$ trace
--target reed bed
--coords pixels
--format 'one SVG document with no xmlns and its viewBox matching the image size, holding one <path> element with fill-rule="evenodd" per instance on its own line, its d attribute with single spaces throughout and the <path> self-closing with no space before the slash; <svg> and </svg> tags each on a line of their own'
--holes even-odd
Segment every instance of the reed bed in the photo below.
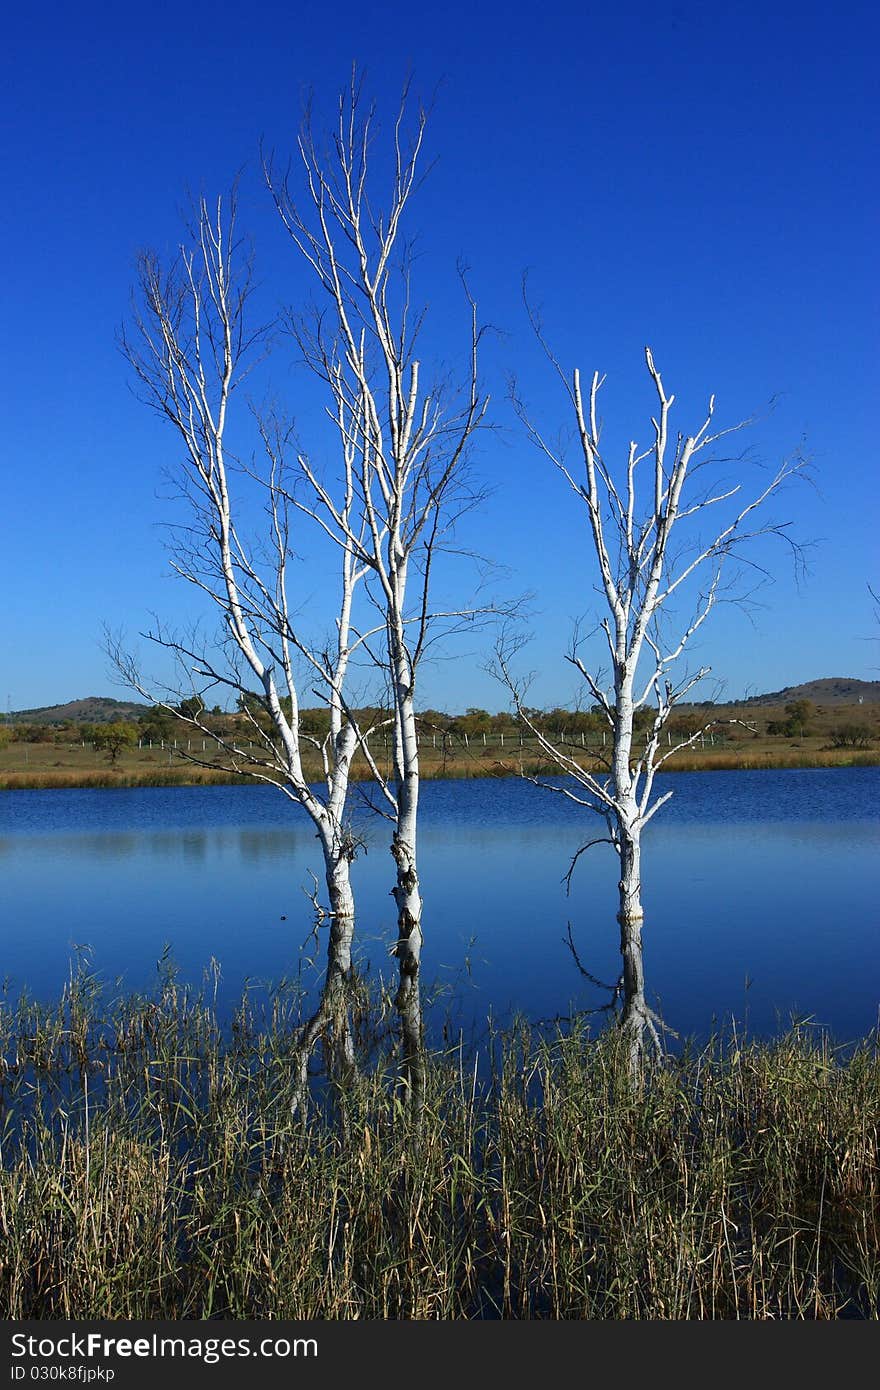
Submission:
<svg viewBox="0 0 880 1390">
<path fill-rule="evenodd" d="M 55 771 L 11 772 L 0 775 L 0 791 L 62 789 L 111 789 L 116 788 L 254 784 L 251 778 L 221 770 L 216 771 L 189 766 L 163 770 L 140 771 L 108 769 L 95 771 L 68 769 Z"/>
<path fill-rule="evenodd" d="M 73 761 L 74 755 L 68 752 L 59 759 L 51 747 L 41 755 L 37 750 L 30 765 L 0 766 L 0 791 L 71 788 L 115 788 L 253 784 L 249 775 L 232 772 L 222 766 L 205 767 L 179 757 L 172 763 L 157 764 L 155 755 L 128 752 L 120 758 L 118 765 L 89 766 Z M 671 758 L 663 772 L 878 766 L 880 750 L 835 749 L 825 746 L 786 749 L 737 743 L 724 748 L 689 750 Z M 467 780 L 477 778 L 526 775 L 559 777 L 559 768 L 534 749 L 484 749 L 476 745 L 470 751 L 458 747 L 447 757 L 429 746 L 422 751 L 421 774 L 424 779 Z M 565 750 L 584 766 L 600 774 L 606 768 L 598 754 L 569 745 Z M 352 771 L 354 781 L 370 780 L 372 773 L 365 760 L 355 760 Z M 318 761 L 306 759 L 304 771 L 309 781 L 321 781 L 322 767 Z"/>
<path fill-rule="evenodd" d="M 52 1008 L 24 1000 L 0 1008 L 0 1231 L 0 1310 L 5 1318 L 756 1319 L 875 1318 L 880 1310 L 878 1127 L 880 1120 L 880 1062 L 876 1037 L 844 1053 L 804 1026 L 769 1044 L 728 1036 L 669 1060 L 634 1089 L 613 1030 L 595 1038 L 580 1024 L 548 1035 L 522 1024 L 470 1056 L 461 1048 L 431 1056 L 425 1121 L 414 1132 L 395 1086 L 393 1061 L 362 1031 L 362 1077 L 345 1095 L 316 1080 L 317 1101 L 309 1117 L 292 1119 L 290 1055 L 300 1005 L 294 990 L 279 990 L 260 1006 L 249 996 L 222 1025 L 208 991 L 194 998 L 169 977 L 154 995 L 112 999 L 82 971 Z"/>
</svg>

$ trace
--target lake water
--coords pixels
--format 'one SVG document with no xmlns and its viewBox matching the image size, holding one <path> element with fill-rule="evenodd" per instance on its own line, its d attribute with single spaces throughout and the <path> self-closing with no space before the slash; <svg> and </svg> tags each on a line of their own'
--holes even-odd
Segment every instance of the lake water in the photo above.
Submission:
<svg viewBox="0 0 880 1390">
<path fill-rule="evenodd" d="M 845 1041 L 865 1034 L 877 1024 L 880 986 L 880 768 L 671 774 L 657 784 L 675 794 L 644 834 L 645 974 L 654 1001 L 672 1027 L 699 1034 L 733 1015 L 758 1033 L 774 1032 L 794 1015 L 809 1017 Z M 308 820 L 270 787 L 0 792 L 0 971 L 13 989 L 51 997 L 66 978 L 74 946 L 89 944 L 93 969 L 141 989 L 154 983 L 157 959 L 169 944 L 183 979 L 198 983 L 212 955 L 221 962 L 223 998 L 233 1000 L 247 981 L 263 984 L 296 973 L 312 923 L 310 870 L 321 877 L 320 853 Z M 613 982 L 619 970 L 615 856 L 607 845 L 591 849 L 580 861 L 569 897 L 561 880 L 576 849 L 603 824 L 567 800 L 513 779 L 427 782 L 423 789 L 420 866 L 425 904 L 425 979 L 442 990 L 434 1014 L 435 1028 L 444 1010 L 467 1029 L 490 1013 L 502 1021 L 518 1010 L 540 1020 L 601 1004 L 605 997 L 580 976 L 564 938 L 569 922 L 582 964 L 596 977 Z M 359 909 L 359 960 L 391 975 L 388 947 L 395 930 L 386 823 L 366 820 L 361 826 L 368 848 L 354 866 Z"/>
</svg>

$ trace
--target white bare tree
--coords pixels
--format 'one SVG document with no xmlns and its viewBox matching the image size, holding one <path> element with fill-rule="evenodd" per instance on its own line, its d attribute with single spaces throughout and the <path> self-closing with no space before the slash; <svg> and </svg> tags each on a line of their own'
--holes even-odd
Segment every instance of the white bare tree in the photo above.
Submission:
<svg viewBox="0 0 880 1390">
<path fill-rule="evenodd" d="M 468 447 L 485 417 L 487 402 L 478 385 L 477 354 L 481 335 L 474 305 L 461 274 L 468 310 L 467 368 L 463 387 L 441 379 L 426 380 L 418 349 L 426 313 L 413 311 L 411 289 L 412 249 L 401 229 L 417 180 L 427 116 L 420 108 L 410 123 L 408 93 L 404 91 L 390 143 L 390 193 L 377 193 L 372 172 L 373 108 L 364 109 L 355 75 L 339 99 L 338 117 L 328 150 L 317 147 L 308 116 L 297 143 L 305 192 L 300 199 L 290 174 L 279 175 L 270 158 L 265 163 L 266 179 L 286 229 L 316 279 L 323 302 L 310 326 L 301 319 L 295 329 L 306 360 L 330 390 L 331 413 L 354 472 L 358 533 L 303 457 L 299 462 L 320 501 L 326 529 L 369 571 L 367 586 L 384 633 L 383 652 L 373 651 L 379 665 L 386 670 L 393 714 L 393 778 L 379 781 L 394 828 L 390 849 L 396 865 L 397 938 L 394 949 L 400 975 L 395 1004 L 401 1021 L 404 1075 L 413 1109 L 420 1110 L 424 1083 L 423 1025 L 419 982 L 422 942 L 422 907 L 418 871 L 419 757 L 415 705 L 417 673 L 428 644 L 477 612 L 433 610 L 430 597 L 434 563 L 456 519 L 476 500 L 467 478 Z"/>
<path fill-rule="evenodd" d="M 536 428 L 514 389 L 514 405 L 533 442 L 561 473 L 585 513 L 588 550 L 596 566 L 604 615 L 598 622 L 610 660 L 610 677 L 585 663 L 577 633 L 568 657 L 582 677 L 593 701 L 601 708 L 610 731 L 610 756 L 604 768 L 589 769 L 546 736 L 523 705 L 523 688 L 512 670 L 512 646 L 499 648 L 499 669 L 513 693 L 518 712 L 546 754 L 575 785 L 552 788 L 601 816 L 608 831 L 582 847 L 575 859 L 594 843 L 611 842 L 619 858 L 619 918 L 622 974 L 618 987 L 632 1073 L 641 1072 L 647 1037 L 661 1050 L 661 1022 L 646 1001 L 643 965 L 642 831 L 673 792 L 654 795 L 655 774 L 671 756 L 697 741 L 706 730 L 698 727 L 674 745 L 663 737 L 672 711 L 710 670 L 686 668 L 687 649 L 719 600 L 725 567 L 751 541 L 770 534 L 787 538 L 787 526 L 756 518 L 756 514 L 805 463 L 800 455 L 784 461 L 746 500 L 742 478 L 720 473 L 716 444 L 749 422 L 713 432 L 714 396 L 696 433 L 670 435 L 670 413 L 675 399 L 665 389 L 649 348 L 644 352 L 657 403 L 650 444 L 642 450 L 632 441 L 619 471 L 602 455 L 598 398 L 604 379 L 595 372 L 585 400 L 577 368 L 569 378 L 549 351 L 533 315 L 533 323 L 568 396 L 577 442 L 577 468 Z M 636 715 L 647 708 L 651 718 L 643 738 L 634 738 Z M 745 459 L 725 459 L 725 467 L 742 468 Z"/>
<path fill-rule="evenodd" d="M 304 638 L 289 591 L 291 491 L 286 460 L 287 432 L 272 422 L 259 421 L 262 465 L 242 464 L 228 444 L 230 412 L 235 394 L 266 336 L 249 328 L 252 271 L 246 247 L 236 234 L 236 195 L 212 205 L 200 200 L 175 264 L 166 272 L 150 253 L 140 258 L 133 322 L 122 334 L 122 348 L 136 375 L 139 395 L 173 428 L 183 449 L 174 476 L 187 509 L 186 522 L 175 529 L 171 567 L 206 597 L 221 623 L 218 641 L 179 637 L 159 623 L 147 636 L 173 653 L 192 689 L 222 688 L 236 695 L 245 719 L 240 735 L 220 735 L 206 722 L 201 701 L 187 701 L 187 723 L 221 745 L 230 768 L 277 787 L 313 821 L 323 854 L 329 914 L 328 968 L 318 1008 L 302 1029 L 296 1052 L 299 1101 L 305 1106 L 309 1057 L 319 1037 L 327 1037 L 336 1075 L 350 1077 L 355 1063 L 349 1004 L 355 910 L 350 871 L 357 843 L 350 826 L 348 802 L 352 760 L 365 737 L 344 693 L 351 660 L 360 642 L 352 627 L 354 595 L 367 570 L 355 552 L 362 536 L 352 515 L 357 490 L 350 451 L 343 456 L 342 482 L 333 502 L 344 530 L 336 568 L 338 589 L 333 636 L 317 645 Z M 300 680 L 329 710 L 329 734 L 322 740 L 308 737 L 301 727 Z M 119 641 L 110 650 L 126 681 L 150 699 L 157 697 Z M 258 543 L 248 543 L 246 506 L 254 487 L 265 526 Z M 308 784 L 302 752 L 312 742 L 323 767 L 323 788 Z M 168 687 L 159 704 L 178 712 Z"/>
</svg>

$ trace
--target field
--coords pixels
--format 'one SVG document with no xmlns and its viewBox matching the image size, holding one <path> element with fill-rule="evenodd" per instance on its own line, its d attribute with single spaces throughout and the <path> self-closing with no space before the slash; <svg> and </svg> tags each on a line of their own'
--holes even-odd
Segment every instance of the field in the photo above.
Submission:
<svg viewBox="0 0 880 1390">
<path fill-rule="evenodd" d="M 783 706 L 720 706 L 691 716 L 714 723 L 692 746 L 673 756 L 665 766 L 669 771 L 872 765 L 880 764 L 880 711 L 876 705 L 817 708 L 800 736 L 767 733 L 768 725 L 785 721 Z M 171 746 L 145 745 L 122 751 L 115 762 L 89 743 L 45 729 L 42 742 L 12 741 L 0 747 L 0 789 L 190 785 L 241 781 L 229 768 L 226 754 L 209 738 L 195 737 L 183 724 Z M 423 732 L 419 741 L 423 776 L 461 778 L 549 773 L 555 770 L 534 739 L 510 725 L 509 731 L 445 735 L 441 731 Z M 605 754 L 601 733 L 563 734 L 548 730 L 552 742 L 590 769 L 601 770 Z M 387 739 L 379 732 L 371 737 L 371 750 L 382 771 L 390 770 Z M 321 765 L 316 752 L 306 762 L 306 773 L 314 782 L 321 779 Z M 840 745 L 840 732 L 846 729 L 862 729 L 861 741 Z M 364 758 L 357 761 L 354 775 L 364 778 L 370 774 Z"/>
</svg>

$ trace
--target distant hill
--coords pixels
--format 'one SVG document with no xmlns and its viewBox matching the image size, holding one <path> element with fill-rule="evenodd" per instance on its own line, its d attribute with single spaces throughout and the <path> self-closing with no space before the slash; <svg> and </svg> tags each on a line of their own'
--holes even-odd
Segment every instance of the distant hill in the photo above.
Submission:
<svg viewBox="0 0 880 1390">
<path fill-rule="evenodd" d="M 7 717 L 8 722 L 41 725 L 60 725 L 68 721 L 87 723 L 101 723 L 134 718 L 147 712 L 151 707 L 145 704 L 94 696 L 71 701 L 65 704 L 12 712 Z"/>
<path fill-rule="evenodd" d="M 777 691 L 758 695 L 736 703 L 750 705 L 778 705 L 805 698 L 820 707 L 844 705 L 880 703 L 880 681 L 866 681 L 854 678 L 832 677 L 804 683 Z"/>
<path fill-rule="evenodd" d="M 807 699 L 819 708 L 831 708 L 856 705 L 860 702 L 871 706 L 880 704 L 880 681 L 866 681 L 854 678 L 832 677 L 812 681 L 732 702 L 717 700 L 718 705 L 765 707 L 782 706 L 794 700 Z M 92 696 L 58 705 L 17 711 L 7 715 L 7 721 L 15 723 L 54 726 L 70 721 L 81 723 L 102 723 L 135 718 L 149 712 L 151 705 L 105 697 Z"/>
</svg>

